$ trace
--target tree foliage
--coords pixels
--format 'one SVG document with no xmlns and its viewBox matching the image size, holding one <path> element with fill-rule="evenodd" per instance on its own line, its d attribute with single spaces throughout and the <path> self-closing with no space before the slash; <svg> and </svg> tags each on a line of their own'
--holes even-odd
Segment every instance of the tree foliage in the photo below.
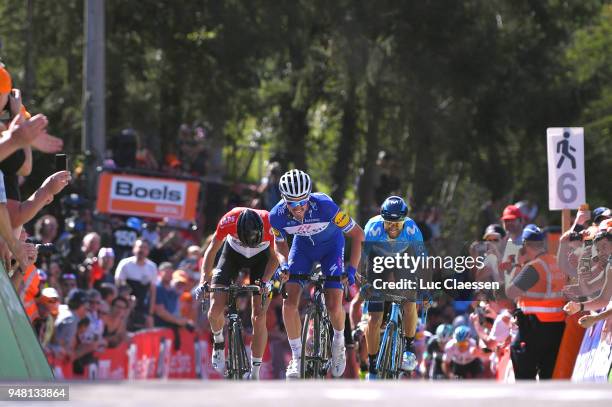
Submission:
<svg viewBox="0 0 612 407">
<path fill-rule="evenodd" d="M 106 4 L 107 132 L 109 137 L 126 127 L 138 128 L 149 147 L 158 154 L 169 151 L 179 123 L 205 123 L 226 168 L 239 157 L 223 147 L 245 144 L 255 129 L 261 132 L 269 154 L 286 165 L 309 169 L 319 186 L 338 200 L 359 205 L 361 218 L 369 215 L 376 205 L 373 190 L 378 150 L 391 151 L 399 163 L 398 174 L 402 187 L 396 192 L 411 196 L 417 205 L 441 205 L 444 185 L 454 176 L 487 192 L 473 200 L 504 200 L 528 197 L 546 207 L 546 126 L 586 126 L 588 198 L 596 205 L 609 203 L 610 131 L 612 124 L 612 6 L 607 1 L 519 0 L 468 0 L 459 2 L 342 0 L 330 3 L 319 0 L 187 1 L 176 2 L 107 0 Z M 14 76 L 17 87 L 27 85 L 27 104 L 33 112 L 43 111 L 50 117 L 53 133 L 63 137 L 74 152 L 80 145 L 82 93 L 83 1 L 71 0 L 57 2 L 4 0 L 0 2 L 2 58 Z"/>
</svg>

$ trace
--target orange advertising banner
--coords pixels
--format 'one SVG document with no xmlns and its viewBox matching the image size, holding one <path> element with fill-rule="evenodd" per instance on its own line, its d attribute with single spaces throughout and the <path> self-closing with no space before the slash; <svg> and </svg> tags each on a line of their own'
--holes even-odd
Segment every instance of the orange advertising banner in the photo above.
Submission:
<svg viewBox="0 0 612 407">
<path fill-rule="evenodd" d="M 97 201 L 97 210 L 102 213 L 106 213 L 147 217 L 171 218 L 188 221 L 195 221 L 197 205 L 199 194 L 200 183 L 196 181 L 123 174 L 105 173 L 100 174 Z"/>
</svg>

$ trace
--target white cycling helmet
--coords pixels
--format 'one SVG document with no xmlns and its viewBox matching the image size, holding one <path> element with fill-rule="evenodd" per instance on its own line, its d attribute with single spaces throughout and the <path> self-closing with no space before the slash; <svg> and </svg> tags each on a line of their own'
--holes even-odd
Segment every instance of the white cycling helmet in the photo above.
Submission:
<svg viewBox="0 0 612 407">
<path fill-rule="evenodd" d="M 280 177 L 279 188 L 282 195 L 286 198 L 294 200 L 302 199 L 309 195 L 311 192 L 312 187 L 309 175 L 302 171 L 297 169 L 294 169 L 287 172 Z"/>
</svg>

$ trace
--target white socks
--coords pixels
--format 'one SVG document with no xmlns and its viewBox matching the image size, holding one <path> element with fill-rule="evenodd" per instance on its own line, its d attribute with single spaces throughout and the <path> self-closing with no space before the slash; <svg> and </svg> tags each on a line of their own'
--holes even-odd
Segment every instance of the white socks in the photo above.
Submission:
<svg viewBox="0 0 612 407">
<path fill-rule="evenodd" d="M 344 329 L 339 331 L 333 328 L 334 332 L 333 341 L 333 346 L 335 347 L 339 347 L 344 346 Z"/>
<path fill-rule="evenodd" d="M 293 339 L 289 339 L 288 341 L 292 351 L 292 357 L 295 361 L 301 358 L 301 353 L 302 347 L 301 338 L 297 338 Z"/>
<path fill-rule="evenodd" d="M 259 379 L 259 374 L 262 362 L 262 358 L 258 358 L 252 357 L 251 359 L 252 363 L 251 378 L 255 379 Z"/>
<path fill-rule="evenodd" d="M 214 342 L 216 343 L 220 343 L 224 342 L 223 329 L 222 329 L 217 332 L 213 332 Z"/>
</svg>

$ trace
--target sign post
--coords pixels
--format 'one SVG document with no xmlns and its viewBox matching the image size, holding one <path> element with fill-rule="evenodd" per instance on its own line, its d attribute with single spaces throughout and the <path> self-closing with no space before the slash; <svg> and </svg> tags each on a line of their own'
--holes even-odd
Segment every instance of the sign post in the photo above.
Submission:
<svg viewBox="0 0 612 407">
<path fill-rule="evenodd" d="M 562 233 L 566 232 L 571 226 L 570 210 L 577 209 L 586 202 L 584 163 L 584 128 L 547 128 L 548 170 L 549 192 L 549 210 L 562 210 Z M 552 378 L 561 379 L 567 379 L 571 378 L 579 348 L 584 334 L 584 329 L 579 326 L 577 322 L 580 313 L 566 319 L 566 325 Z"/>
<path fill-rule="evenodd" d="M 586 202 L 585 195 L 584 150 L 584 133 L 583 128 L 547 128 L 548 164 L 549 196 L 549 210 L 578 209 L 580 205 Z"/>
</svg>

